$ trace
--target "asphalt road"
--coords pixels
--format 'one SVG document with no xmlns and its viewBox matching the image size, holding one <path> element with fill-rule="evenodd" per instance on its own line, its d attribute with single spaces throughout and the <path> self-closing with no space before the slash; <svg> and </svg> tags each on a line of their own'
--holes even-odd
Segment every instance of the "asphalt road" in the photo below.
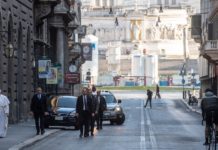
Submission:
<svg viewBox="0 0 218 150">
<path fill-rule="evenodd" d="M 79 138 L 79 131 L 69 130 L 63 130 L 25 149 L 28 150 L 70 150 L 74 149 L 85 150 L 113 150 L 111 149 L 120 150 L 201 150 L 205 149 L 202 143 L 204 142 L 204 126 L 201 125 L 201 116 L 194 112 L 188 110 L 181 100 L 179 100 L 180 97 L 178 93 L 168 93 L 162 94 L 163 99 L 159 100 L 160 99 L 153 100 L 153 104 L 152 109 L 143 107 L 145 97 L 145 93 L 141 92 L 115 92 L 115 94 L 118 99 L 122 99 L 122 103 L 126 116 L 126 122 L 122 125 L 110 125 L 109 122 L 104 122 L 103 130 L 97 131 L 96 129 L 94 137 L 83 138 Z"/>
</svg>

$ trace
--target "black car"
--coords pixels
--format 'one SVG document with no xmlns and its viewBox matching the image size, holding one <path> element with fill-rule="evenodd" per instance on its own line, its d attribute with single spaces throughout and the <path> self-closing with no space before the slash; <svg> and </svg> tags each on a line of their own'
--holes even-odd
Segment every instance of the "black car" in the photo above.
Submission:
<svg viewBox="0 0 218 150">
<path fill-rule="evenodd" d="M 115 97 L 111 92 L 107 91 L 102 91 L 101 94 L 105 99 L 107 104 L 107 109 L 108 110 L 104 111 L 103 116 L 103 120 L 106 121 L 110 121 L 111 124 L 115 123 L 119 125 L 123 124 L 125 120 L 125 115 L 123 111 L 123 108 L 121 106 L 121 100 L 117 100 Z"/>
<path fill-rule="evenodd" d="M 45 118 L 45 127 L 54 126 L 74 126 L 76 130 L 77 128 L 78 130 L 78 118 L 76 115 L 76 105 L 77 97 L 73 96 L 56 96 L 58 97 L 53 97 L 50 101 L 50 107 L 51 105 L 49 112 L 49 116 L 48 114 Z"/>
</svg>

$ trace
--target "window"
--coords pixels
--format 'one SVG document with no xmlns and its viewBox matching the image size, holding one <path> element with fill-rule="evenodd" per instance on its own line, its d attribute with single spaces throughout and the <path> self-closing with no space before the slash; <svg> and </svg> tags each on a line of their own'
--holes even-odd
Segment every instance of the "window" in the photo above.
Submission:
<svg viewBox="0 0 218 150">
<path fill-rule="evenodd" d="M 157 0 L 157 4 L 161 4 L 160 5 L 162 4 L 162 0 Z"/>
<path fill-rule="evenodd" d="M 165 0 L 165 5 L 169 6 L 167 5 L 169 5 L 169 0 Z"/>
<path fill-rule="evenodd" d="M 176 0 L 172 0 L 172 5 L 176 5 Z"/>
<path fill-rule="evenodd" d="M 96 6 L 100 6 L 100 0 L 95 0 L 95 4 Z"/>
</svg>

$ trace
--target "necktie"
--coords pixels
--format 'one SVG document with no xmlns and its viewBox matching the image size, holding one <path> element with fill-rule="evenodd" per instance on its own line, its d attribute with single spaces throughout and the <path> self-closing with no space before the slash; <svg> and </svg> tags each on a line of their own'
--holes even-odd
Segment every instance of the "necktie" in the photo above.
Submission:
<svg viewBox="0 0 218 150">
<path fill-rule="evenodd" d="M 41 97 L 41 94 L 38 94 L 38 98 L 40 101 Z"/>
<path fill-rule="evenodd" d="M 84 103 L 83 109 L 86 110 L 87 110 L 87 105 L 86 96 L 83 96 L 83 105 Z"/>
</svg>

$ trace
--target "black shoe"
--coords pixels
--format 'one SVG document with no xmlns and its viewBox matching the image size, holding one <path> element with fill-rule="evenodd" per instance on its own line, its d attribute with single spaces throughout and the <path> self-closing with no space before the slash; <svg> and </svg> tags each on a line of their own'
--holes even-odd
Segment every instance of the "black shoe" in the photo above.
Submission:
<svg viewBox="0 0 218 150">
<path fill-rule="evenodd" d="M 90 134 L 85 134 L 84 137 L 88 137 L 89 135 Z"/>
<path fill-rule="evenodd" d="M 44 131 L 45 130 L 41 131 L 41 135 L 42 135 L 46 132 Z"/>
<path fill-rule="evenodd" d="M 39 135 L 40 132 L 37 132 L 36 135 Z"/>
<path fill-rule="evenodd" d="M 208 138 L 207 139 L 206 137 L 205 142 L 203 145 L 209 145 Z"/>
<path fill-rule="evenodd" d="M 209 144 L 206 140 L 205 143 L 202 145 L 209 145 Z"/>
</svg>

